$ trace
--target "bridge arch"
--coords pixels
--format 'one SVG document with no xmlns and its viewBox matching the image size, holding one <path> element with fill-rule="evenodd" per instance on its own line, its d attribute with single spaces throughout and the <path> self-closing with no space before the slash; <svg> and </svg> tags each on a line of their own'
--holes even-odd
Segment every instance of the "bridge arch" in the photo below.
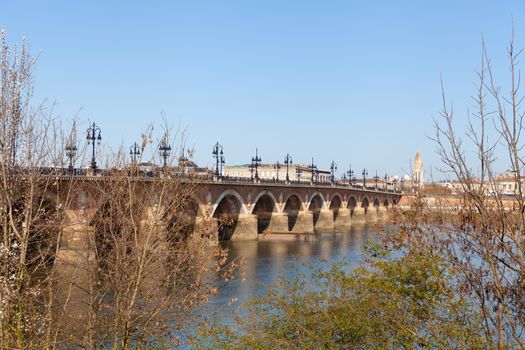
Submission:
<svg viewBox="0 0 525 350">
<path fill-rule="evenodd" d="M 287 214 L 288 218 L 288 231 L 292 231 L 297 221 L 298 217 L 300 211 L 304 210 L 303 201 L 298 193 L 293 193 L 289 195 L 284 203 L 283 212 Z"/>
<path fill-rule="evenodd" d="M 166 205 L 164 216 L 168 237 L 171 241 L 178 241 L 187 238 L 193 234 L 195 230 L 197 217 L 203 215 L 197 199 L 190 195 L 185 198 L 176 198 Z M 153 204 L 158 206 L 158 202 Z M 177 235 L 172 235 L 174 233 Z"/>
<path fill-rule="evenodd" d="M 387 198 L 385 198 L 383 202 L 383 206 L 385 207 L 389 207 L 389 199 Z"/>
<path fill-rule="evenodd" d="M 321 202 L 321 207 L 318 209 L 322 209 L 325 208 L 326 202 L 325 198 L 321 192 L 317 191 L 313 192 L 306 205 L 306 207 L 309 211 L 311 206 L 311 205 L 314 200 L 318 200 L 315 198 L 320 198 Z"/>
<path fill-rule="evenodd" d="M 314 192 L 308 204 L 307 209 L 312 212 L 313 218 L 313 222 L 314 228 L 318 221 L 321 213 L 321 211 L 325 206 L 326 204 L 323 195 L 319 192 Z"/>
<path fill-rule="evenodd" d="M 266 196 L 272 199 L 273 203 L 274 203 L 275 209 L 274 211 L 279 211 L 278 208 L 278 202 L 277 200 L 271 191 L 267 190 L 262 190 L 264 191 L 259 192 L 257 196 L 255 198 L 253 202 L 253 206 L 251 209 L 251 214 L 255 213 L 254 212 L 255 207 L 257 204 L 257 203 L 261 198 L 262 197 Z"/>
<path fill-rule="evenodd" d="M 284 204 L 282 209 L 282 213 L 284 213 L 285 212 L 284 207 L 285 209 L 286 205 L 292 197 L 296 197 L 296 198 L 298 201 L 299 205 L 298 210 L 305 210 L 304 205 L 304 201 L 302 195 L 298 192 L 295 191 L 288 194 L 283 202 Z"/>
<path fill-rule="evenodd" d="M 219 240 L 227 240 L 231 239 L 239 220 L 239 215 L 246 214 L 246 208 L 240 195 L 236 191 L 230 190 L 225 190 L 218 198 L 214 205 L 214 209 L 212 212 L 212 217 L 218 220 L 218 236 Z"/>
<path fill-rule="evenodd" d="M 350 196 L 347 204 L 347 208 L 349 209 L 351 217 L 354 213 L 354 209 L 358 206 L 358 202 L 355 196 Z"/>
<path fill-rule="evenodd" d="M 254 205 L 252 210 L 252 214 L 256 215 L 257 219 L 257 233 L 264 233 L 269 226 L 272 219 L 272 216 L 278 212 L 277 206 L 277 202 L 275 198 L 271 192 L 267 191 L 261 191 L 254 201 Z"/>
<path fill-rule="evenodd" d="M 65 207 L 61 202 L 59 193 L 53 192 L 46 192 L 42 193 L 42 189 L 39 189 L 40 193 L 26 196 L 15 193 L 10 200 L 12 208 L 13 223 L 20 231 L 26 223 L 26 216 L 23 214 L 17 218 L 20 213 L 27 213 L 29 208 L 32 212 L 30 215 L 30 234 L 27 241 L 26 252 L 29 258 L 27 261 L 30 266 L 48 265 L 54 261 L 56 251 L 53 242 L 58 242 L 61 223 L 66 216 Z M 27 193 L 24 189 L 21 193 Z"/>
<path fill-rule="evenodd" d="M 345 197 L 338 192 L 336 192 L 330 196 L 329 206 L 330 205 L 332 205 L 332 202 L 335 200 L 339 200 L 342 204 L 344 200 L 342 199 Z"/>
<path fill-rule="evenodd" d="M 234 190 L 228 189 L 221 193 L 215 202 L 212 208 L 211 215 L 213 217 L 214 217 L 218 207 L 222 200 L 226 197 L 233 197 L 237 199 L 239 203 L 239 214 L 245 214 L 247 213 L 247 209 L 242 198 L 238 192 Z"/>
<path fill-rule="evenodd" d="M 370 203 L 368 197 L 367 198 L 366 196 L 361 199 L 361 208 L 363 208 L 365 212 L 365 214 L 367 213 Z"/>
<path fill-rule="evenodd" d="M 339 193 L 335 193 L 332 197 L 330 202 L 329 209 L 332 210 L 333 214 L 333 218 L 334 222 L 335 222 L 339 214 L 339 210 L 343 207 L 343 203 L 341 195 Z"/>
</svg>

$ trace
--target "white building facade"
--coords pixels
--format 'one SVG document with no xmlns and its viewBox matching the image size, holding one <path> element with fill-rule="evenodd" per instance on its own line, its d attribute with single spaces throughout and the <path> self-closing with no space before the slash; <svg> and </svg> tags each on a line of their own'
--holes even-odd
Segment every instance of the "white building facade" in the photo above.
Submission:
<svg viewBox="0 0 525 350">
<path fill-rule="evenodd" d="M 257 168 L 258 177 L 263 180 L 282 181 L 286 180 L 287 172 L 286 164 L 260 164 Z M 288 167 L 288 177 L 291 182 L 312 182 L 312 170 L 308 165 L 302 164 L 290 164 Z M 223 172 L 224 177 L 251 179 L 255 176 L 255 168 L 248 164 L 241 165 L 225 166 Z M 316 169 L 313 174 L 315 182 L 330 182 L 330 171 Z"/>
</svg>

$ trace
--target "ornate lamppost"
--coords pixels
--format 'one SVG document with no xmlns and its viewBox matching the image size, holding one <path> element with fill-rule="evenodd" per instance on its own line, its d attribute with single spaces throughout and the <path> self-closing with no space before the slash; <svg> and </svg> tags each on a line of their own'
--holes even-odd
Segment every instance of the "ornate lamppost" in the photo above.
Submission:
<svg viewBox="0 0 525 350">
<path fill-rule="evenodd" d="M 214 145 L 212 153 L 216 161 L 216 165 L 215 174 L 218 177 L 222 176 L 222 170 L 225 163 L 224 153 L 223 150 L 223 146 L 221 145 L 218 142 Z"/>
<path fill-rule="evenodd" d="M 311 173 L 311 183 L 314 184 L 315 184 L 315 176 L 317 172 L 317 167 L 314 163 L 314 159 L 312 156 L 312 162 L 308 167 L 308 168 Z"/>
<path fill-rule="evenodd" d="M 281 169 L 281 165 L 278 160 L 274 165 L 274 169 L 276 172 L 276 181 L 279 182 L 279 170 Z"/>
<path fill-rule="evenodd" d="M 349 181 L 349 186 L 352 187 L 352 182 L 354 174 L 354 172 L 351 167 L 351 163 L 349 166 L 349 170 L 347 172 L 348 177 Z"/>
<path fill-rule="evenodd" d="M 289 166 L 294 163 L 292 163 L 292 158 L 288 153 L 285 157 L 284 162 L 286 165 L 286 182 L 289 183 Z"/>
<path fill-rule="evenodd" d="M 167 168 L 167 160 L 169 157 L 171 153 L 171 147 L 167 142 L 167 135 L 164 136 L 166 137 L 164 137 L 159 145 L 159 147 L 160 155 L 163 160 L 163 166 L 164 172 Z"/>
<path fill-rule="evenodd" d="M 224 174 L 223 170 L 225 163 L 225 158 L 223 154 L 221 154 L 220 165 L 220 175 L 222 179 L 223 174 Z"/>
<path fill-rule="evenodd" d="M 379 176 L 378 175 L 376 170 L 376 173 L 374 177 L 373 176 L 375 184 L 375 189 L 379 188 L 378 187 Z"/>
<path fill-rule="evenodd" d="M 93 122 L 92 126 L 90 126 L 87 130 L 87 136 L 88 146 L 91 142 L 92 146 L 92 153 L 91 168 L 95 174 L 97 167 L 95 155 L 95 149 L 96 145 L 100 146 L 101 140 L 101 129 Z"/>
<path fill-rule="evenodd" d="M 75 144 L 74 145 L 73 140 L 69 140 L 67 144 L 65 149 L 66 151 L 66 156 L 67 156 L 69 160 L 69 164 L 68 169 L 70 173 L 74 173 L 74 162 L 77 152 L 77 148 Z"/>
<path fill-rule="evenodd" d="M 261 158 L 258 154 L 258 148 L 256 148 L 256 153 L 255 157 L 252 157 L 251 169 L 253 169 L 255 170 L 255 182 L 257 182 L 259 181 L 258 168 L 261 163 Z M 253 177 L 253 170 L 252 171 L 252 179 Z"/>
<path fill-rule="evenodd" d="M 387 187 L 388 183 L 388 175 L 389 174 L 385 173 L 384 180 L 384 189 L 386 190 L 388 186 Z"/>
<path fill-rule="evenodd" d="M 335 173 L 337 170 L 337 165 L 334 160 L 333 162 L 332 160 L 330 167 L 331 174 L 330 177 L 331 183 L 334 184 L 335 180 Z"/>
<path fill-rule="evenodd" d="M 133 168 L 137 163 L 137 156 L 140 155 L 140 148 L 137 144 L 136 141 L 130 148 L 130 152 L 129 152 L 131 160 L 132 166 Z"/>
<path fill-rule="evenodd" d="M 364 168 L 362 172 L 363 178 L 363 188 L 366 188 L 366 177 L 368 174 L 368 172 L 366 168 Z"/>
</svg>

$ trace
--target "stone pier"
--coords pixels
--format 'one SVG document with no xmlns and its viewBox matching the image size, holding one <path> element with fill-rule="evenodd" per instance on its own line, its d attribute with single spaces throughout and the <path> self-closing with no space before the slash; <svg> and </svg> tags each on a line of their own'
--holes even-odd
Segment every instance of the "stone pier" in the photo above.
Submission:
<svg viewBox="0 0 525 350">
<path fill-rule="evenodd" d="M 89 297 L 89 290 L 94 284 L 94 278 L 97 268 L 97 263 L 95 257 L 95 231 L 91 226 L 78 223 L 64 230 L 62 237 L 61 246 L 56 257 L 57 304 L 67 306 L 64 311 L 65 323 L 65 328 L 69 332 L 76 332 L 73 325 L 78 325 L 78 322 L 88 322 L 88 305 L 86 301 Z"/>
<path fill-rule="evenodd" d="M 353 210 L 353 215 L 351 219 L 351 221 L 352 225 L 357 224 L 364 224 L 366 223 L 365 212 L 364 208 L 360 207 L 355 207 Z"/>
<path fill-rule="evenodd" d="M 373 206 L 369 206 L 366 212 L 366 222 L 371 223 L 375 223 L 378 221 L 377 208 Z"/>
<path fill-rule="evenodd" d="M 378 211 L 377 213 L 378 217 L 378 221 L 382 221 L 383 222 L 387 220 L 388 218 L 388 213 L 387 209 L 383 206 L 379 206 L 381 207 L 378 207 Z"/>
<path fill-rule="evenodd" d="M 292 232 L 301 233 L 307 232 L 310 233 L 314 232 L 313 221 L 313 213 L 310 211 L 299 211 L 298 215 L 297 220 L 293 229 Z"/>
<path fill-rule="evenodd" d="M 243 240 L 258 239 L 257 227 L 258 229 L 257 220 L 257 216 L 252 214 L 241 214 L 238 218 L 237 224 L 236 225 L 231 240 Z"/>
<path fill-rule="evenodd" d="M 208 236 L 210 244 L 217 243 L 218 241 L 218 222 L 217 218 L 212 218 L 208 219 L 203 217 L 197 217 L 195 221 L 194 231 L 201 235 Z"/>
<path fill-rule="evenodd" d="M 340 233 L 346 233 L 350 232 L 351 224 L 351 215 L 350 210 L 345 208 L 340 208 L 339 211 L 334 223 L 334 231 Z"/>
<path fill-rule="evenodd" d="M 319 217 L 315 225 L 314 230 L 317 233 L 332 233 L 334 230 L 334 225 L 333 210 L 329 209 L 321 209 L 319 213 Z"/>
<path fill-rule="evenodd" d="M 273 212 L 271 217 L 269 227 L 268 225 L 267 231 L 271 233 L 283 233 L 288 232 L 288 213 L 277 213 Z"/>
</svg>

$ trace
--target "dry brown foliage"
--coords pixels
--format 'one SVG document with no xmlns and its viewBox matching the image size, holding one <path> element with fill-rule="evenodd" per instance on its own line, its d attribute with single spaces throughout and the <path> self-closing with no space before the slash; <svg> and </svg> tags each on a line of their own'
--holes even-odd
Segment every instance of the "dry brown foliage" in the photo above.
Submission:
<svg viewBox="0 0 525 350">
<path fill-rule="evenodd" d="M 507 53 L 510 72 L 510 93 L 503 96 L 501 87 L 496 84 L 492 67 L 484 43 L 482 47 L 482 59 L 477 93 L 474 99 L 476 105 L 475 112 L 468 115 L 467 138 L 457 133 L 454 114 L 443 96 L 443 107 L 440 120 L 436 120 L 434 141 L 444 166 L 441 170 L 460 182 L 462 189 L 455 199 L 434 197 L 432 203 L 424 192 L 414 196 L 409 209 L 398 209 L 392 214 L 400 225 L 403 234 L 402 239 L 409 242 L 411 247 L 426 252 L 438 252 L 446 258 L 456 278 L 455 283 L 457 292 L 471 307 L 470 312 L 457 315 L 464 318 L 479 317 L 482 321 L 482 333 L 494 349 L 525 348 L 525 206 L 522 177 L 524 162 L 522 133 L 524 129 L 523 97 L 519 95 L 520 81 L 518 58 L 522 51 L 516 51 L 513 39 L 509 44 Z M 495 173 L 495 154 L 505 154 L 517 187 L 514 196 L 503 195 L 497 185 Z M 467 155 L 468 146 L 475 150 L 475 163 Z M 473 173 L 472 168 L 480 168 L 479 173 Z M 470 141 L 470 145 L 466 146 L 464 140 Z"/>
<path fill-rule="evenodd" d="M 1 75 L 0 119 L 0 201 L 2 240 L 0 244 L 0 348 L 52 349 L 57 348 L 134 348 L 173 345 L 180 341 L 181 331 L 192 321 L 192 311 L 216 292 L 217 277 L 229 277 L 236 263 L 225 265 L 226 252 L 216 245 L 216 223 L 196 219 L 198 207 L 192 197 L 198 189 L 194 180 L 174 177 L 167 173 L 153 181 L 137 176 L 136 172 L 120 171 L 126 162 L 121 152 L 100 155 L 110 160 L 108 167 L 114 169 L 112 176 L 87 179 L 80 177 L 63 177 L 66 140 L 74 139 L 52 117 L 52 111 L 31 105 L 31 75 L 35 59 L 26 52 L 25 45 L 14 49 L 9 48 L 3 29 L 0 53 Z M 75 209 L 78 192 L 87 189 L 93 210 Z M 143 136 L 142 153 L 150 146 L 155 157 L 158 144 L 151 141 L 151 127 Z"/>
</svg>

